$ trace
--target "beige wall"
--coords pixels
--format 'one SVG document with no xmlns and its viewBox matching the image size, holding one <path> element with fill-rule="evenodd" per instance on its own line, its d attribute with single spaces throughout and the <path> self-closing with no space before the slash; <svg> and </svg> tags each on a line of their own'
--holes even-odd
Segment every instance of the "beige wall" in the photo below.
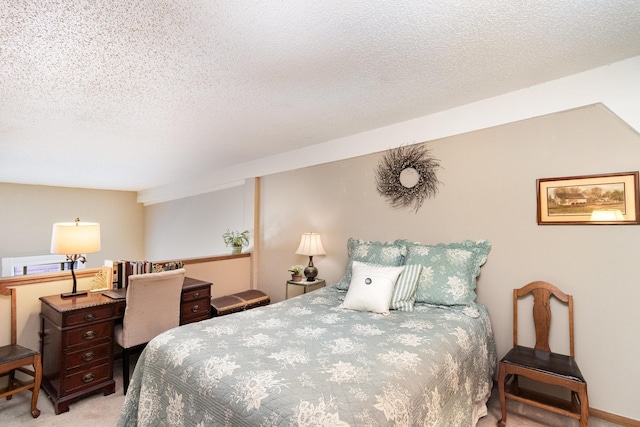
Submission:
<svg viewBox="0 0 640 427">
<path fill-rule="evenodd" d="M 417 214 L 406 210 L 394 210 L 377 194 L 374 175 L 381 153 L 263 177 L 261 181 L 261 248 L 258 266 L 259 288 L 269 293 L 273 301 L 283 300 L 288 266 L 306 262 L 306 258 L 295 254 L 301 233 L 308 231 L 321 233 L 327 256 L 313 258 L 322 278 L 333 284 L 341 277 L 347 260 L 346 241 L 350 237 L 384 241 L 404 238 L 431 243 L 487 238 L 492 244 L 492 250 L 479 278 L 478 300 L 489 307 L 500 357 L 511 346 L 511 290 L 534 280 L 548 280 L 575 297 L 576 352 L 581 368 L 589 383 L 590 407 L 639 420 L 640 370 L 636 368 L 640 353 L 640 344 L 637 339 L 640 313 L 636 306 L 640 296 L 636 265 L 640 247 L 640 226 L 539 226 L 536 222 L 536 178 L 543 178 L 632 171 L 640 170 L 640 136 L 601 106 L 592 106 L 429 142 L 428 146 L 443 165 L 438 175 L 442 183 L 435 198 L 427 200 Z M 562 342 L 562 337 L 554 335 L 552 345 Z M 562 326 L 567 321 L 557 318 L 553 321 Z"/>
<path fill-rule="evenodd" d="M 139 259 L 143 257 L 143 241 L 144 237 L 143 220 L 143 205 L 136 202 L 136 192 L 113 191 L 26 185 L 0 183 L 0 199 L 3 207 L 0 211 L 0 258 L 49 254 L 51 239 L 52 225 L 56 222 L 71 222 L 77 217 L 84 221 L 101 223 L 101 251 L 87 256 L 86 268 L 99 268 L 105 259 Z"/>
<path fill-rule="evenodd" d="M 184 266 L 187 276 L 211 282 L 213 285 L 211 289 L 211 295 L 215 298 L 243 291 L 251 288 L 251 260 L 250 256 L 197 263 L 189 263 Z"/>
</svg>

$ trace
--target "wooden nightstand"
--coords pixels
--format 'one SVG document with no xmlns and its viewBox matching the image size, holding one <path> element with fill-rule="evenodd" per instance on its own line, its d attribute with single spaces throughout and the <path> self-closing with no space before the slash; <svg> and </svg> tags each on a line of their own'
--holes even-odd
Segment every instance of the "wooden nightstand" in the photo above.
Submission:
<svg viewBox="0 0 640 427">
<path fill-rule="evenodd" d="M 316 279 L 311 282 L 304 279 L 298 282 L 290 280 L 286 281 L 286 286 L 285 299 L 288 299 L 288 291 L 290 285 L 301 286 L 304 288 L 302 293 L 307 293 L 308 289 L 312 287 L 316 289 L 322 287 L 326 286 L 326 283 L 324 279 Z"/>
</svg>

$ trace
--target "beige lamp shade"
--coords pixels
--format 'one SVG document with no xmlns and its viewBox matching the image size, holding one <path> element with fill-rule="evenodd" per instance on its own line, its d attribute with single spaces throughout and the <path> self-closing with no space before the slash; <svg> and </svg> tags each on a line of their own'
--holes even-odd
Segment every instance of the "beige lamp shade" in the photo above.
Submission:
<svg viewBox="0 0 640 427">
<path fill-rule="evenodd" d="M 319 234 L 315 233 L 302 233 L 300 244 L 298 248 L 295 253 L 297 254 L 310 256 L 321 255 L 325 255 L 326 252 L 322 244 L 321 238 Z"/>
<path fill-rule="evenodd" d="M 101 247 L 100 236 L 100 223 L 80 222 L 78 219 L 76 222 L 58 223 L 53 224 L 51 244 L 51 253 L 68 255 L 92 253 L 100 251 Z"/>
</svg>

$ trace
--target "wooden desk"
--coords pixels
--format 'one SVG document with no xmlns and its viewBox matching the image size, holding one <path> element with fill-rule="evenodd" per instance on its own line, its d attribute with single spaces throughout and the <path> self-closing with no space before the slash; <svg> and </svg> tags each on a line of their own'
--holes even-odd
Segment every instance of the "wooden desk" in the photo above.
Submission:
<svg viewBox="0 0 640 427">
<path fill-rule="evenodd" d="M 114 343 L 113 336 L 114 324 L 123 317 L 126 303 L 124 299 L 112 299 L 99 293 L 90 293 L 85 296 L 63 299 L 59 294 L 41 297 L 41 347 L 43 371 L 42 387 L 52 400 L 56 414 L 68 411 L 70 403 L 92 393 L 102 390 L 105 396 L 115 392 L 115 382 L 113 378 Z M 211 283 L 191 278 L 185 278 L 181 298 L 181 325 L 210 318 Z"/>
</svg>

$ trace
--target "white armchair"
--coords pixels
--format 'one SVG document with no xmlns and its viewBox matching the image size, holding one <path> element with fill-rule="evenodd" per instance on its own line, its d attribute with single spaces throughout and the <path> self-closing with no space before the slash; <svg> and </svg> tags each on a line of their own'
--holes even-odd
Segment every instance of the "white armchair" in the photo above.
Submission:
<svg viewBox="0 0 640 427">
<path fill-rule="evenodd" d="M 129 383 L 129 360 L 132 352 L 139 351 L 153 338 L 163 332 L 180 325 L 180 300 L 185 273 L 185 269 L 177 269 L 163 272 L 133 275 L 129 277 L 126 295 L 126 306 L 122 325 L 116 325 L 114 334 L 117 344 L 123 348 L 123 378 L 124 394 L 126 394 Z"/>
</svg>

